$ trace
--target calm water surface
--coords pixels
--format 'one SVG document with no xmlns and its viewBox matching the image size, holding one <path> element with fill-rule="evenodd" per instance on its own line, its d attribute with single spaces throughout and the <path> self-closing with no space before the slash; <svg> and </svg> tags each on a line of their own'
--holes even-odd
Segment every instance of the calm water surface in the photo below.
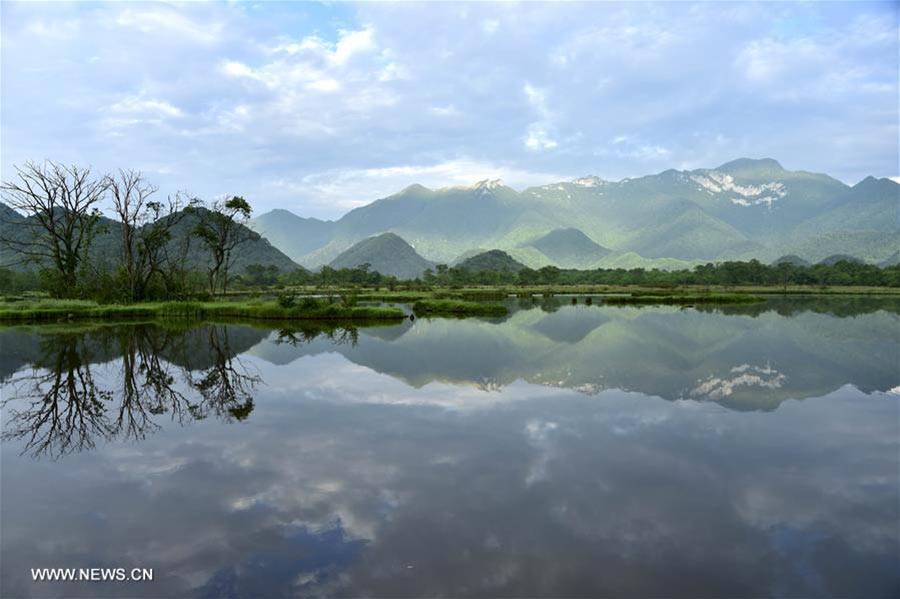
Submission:
<svg viewBox="0 0 900 599">
<path fill-rule="evenodd" d="M 511 596 L 900 597 L 900 307 L 896 300 L 772 301 L 765 305 L 714 310 L 614 307 L 562 299 L 517 301 L 506 319 L 422 320 L 384 327 L 327 330 L 208 325 L 191 328 L 138 325 L 0 329 L 0 391 L 2 398 L 0 596 L 290 597 L 295 596 Z M 154 569 L 153 582 L 32 583 L 30 567 L 139 567 Z"/>
</svg>

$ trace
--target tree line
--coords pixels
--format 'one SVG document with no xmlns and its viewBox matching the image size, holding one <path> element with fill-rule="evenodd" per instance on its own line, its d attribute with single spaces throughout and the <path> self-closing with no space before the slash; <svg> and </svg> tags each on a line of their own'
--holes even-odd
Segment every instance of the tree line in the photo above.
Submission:
<svg viewBox="0 0 900 599">
<path fill-rule="evenodd" d="M 494 271 L 475 271 L 441 264 L 414 280 L 402 280 L 373 271 L 368 263 L 354 268 L 335 269 L 327 266 L 316 272 L 299 269 L 289 273 L 280 273 L 276 266 L 249 265 L 243 274 L 236 276 L 235 285 L 244 288 L 259 288 L 283 286 L 335 287 L 350 286 L 395 288 L 401 286 L 413 288 L 427 286 L 454 287 L 482 285 L 536 286 L 541 285 L 596 285 L 673 287 L 686 285 L 731 287 L 741 285 L 786 286 L 800 285 L 823 286 L 900 286 L 900 265 L 885 267 L 845 260 L 833 264 L 801 265 L 785 262 L 769 266 L 756 260 L 709 263 L 690 269 L 669 271 L 655 269 L 633 268 L 578 270 L 546 266 L 539 269 L 524 268 L 516 272 Z"/>
<path fill-rule="evenodd" d="M 245 225 L 253 209 L 243 197 L 235 196 L 206 202 L 182 192 L 164 199 L 157 199 L 158 187 L 148 182 L 140 171 L 122 170 L 112 174 L 95 175 L 90 169 L 47 161 L 16 166 L 14 179 L 0 183 L 0 195 L 6 205 L 16 212 L 5 212 L 0 247 L 5 247 L 15 263 L 0 265 L 0 288 L 9 291 L 39 288 L 58 298 L 93 298 L 127 302 L 188 297 L 202 291 L 212 296 L 227 292 L 237 247 L 250 237 Z M 92 252 L 101 234 L 111 240 L 112 263 Z M 196 267 L 195 255 L 199 252 L 207 257 L 205 271 Z M 110 205 L 114 219 L 104 219 L 100 207 Z"/>
</svg>

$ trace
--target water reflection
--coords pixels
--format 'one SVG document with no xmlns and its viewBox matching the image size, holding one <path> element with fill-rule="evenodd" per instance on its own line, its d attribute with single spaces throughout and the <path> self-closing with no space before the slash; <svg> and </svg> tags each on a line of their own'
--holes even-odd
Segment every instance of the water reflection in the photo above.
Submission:
<svg viewBox="0 0 900 599">
<path fill-rule="evenodd" d="M 897 386 L 897 313 L 882 309 L 842 317 L 819 311 L 732 313 L 664 308 L 613 308 L 566 299 L 554 311 L 544 311 L 539 297 L 533 309 L 520 309 L 501 320 L 424 320 L 377 328 L 205 326 L 186 330 L 145 327 L 99 327 L 80 332 L 14 329 L 0 332 L 5 431 L 27 428 L 23 421 L 10 429 L 12 410 L 26 411 L 57 386 L 58 430 L 89 417 L 66 417 L 67 411 L 103 409 L 92 447 L 50 442 L 59 461 L 20 456 L 32 437 L 11 435 L 2 444 L 0 596 L 218 597 L 273 596 L 838 596 L 890 597 L 899 595 L 900 447 L 897 396 L 885 392 Z M 71 567 L 137 566 L 155 569 L 153 584 L 32 583 L 27 570 L 36 565 Z"/>
<path fill-rule="evenodd" d="M 31 455 L 57 457 L 75 451 L 94 448 L 98 440 L 109 441 L 113 439 L 138 440 L 161 426 L 153 418 L 167 413 L 176 422 L 202 419 L 211 415 L 224 420 L 242 420 L 250 415 L 254 406 L 252 392 L 261 379 L 249 370 L 233 348 L 227 325 L 211 325 L 187 331 L 144 325 L 99 328 L 38 335 L 32 366 L 13 375 L 6 383 L 9 389 L 4 395 L 3 406 L 8 407 L 3 434 L 3 441 L 22 441 L 22 451 Z M 112 356 L 118 357 L 118 372 L 111 376 L 108 368 L 101 367 L 102 376 L 94 376 L 97 367 Z M 204 349 L 203 356 L 197 353 L 198 346 Z"/>
</svg>

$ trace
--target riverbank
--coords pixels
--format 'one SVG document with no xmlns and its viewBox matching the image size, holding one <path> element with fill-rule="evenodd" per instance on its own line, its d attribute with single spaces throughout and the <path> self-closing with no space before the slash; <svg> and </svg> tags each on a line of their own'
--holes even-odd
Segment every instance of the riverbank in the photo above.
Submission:
<svg viewBox="0 0 900 599">
<path fill-rule="evenodd" d="M 275 302 L 259 301 L 234 302 L 230 301 L 212 302 L 160 302 L 132 304 L 98 304 L 94 302 L 79 300 L 42 300 L 35 302 L 7 302 L 0 304 L 0 322 L 31 322 L 77 320 L 145 320 L 168 319 L 217 320 L 226 319 L 269 320 L 335 320 L 356 321 L 400 320 L 405 317 L 404 311 L 396 307 L 370 306 L 346 306 L 336 302 L 320 301 L 303 302 L 295 306 L 284 307 Z"/>
</svg>

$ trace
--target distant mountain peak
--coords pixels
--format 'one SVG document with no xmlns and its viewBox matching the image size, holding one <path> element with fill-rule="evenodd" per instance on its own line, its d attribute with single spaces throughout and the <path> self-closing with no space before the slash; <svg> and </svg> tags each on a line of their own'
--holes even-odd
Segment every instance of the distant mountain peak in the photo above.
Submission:
<svg viewBox="0 0 900 599">
<path fill-rule="evenodd" d="M 413 184 L 409 185 L 401 190 L 398 195 L 408 194 L 413 193 L 426 193 L 431 191 L 430 189 L 418 183 Z"/>
<path fill-rule="evenodd" d="M 502 180 L 499 178 L 494 179 L 486 179 L 479 181 L 472 185 L 467 187 L 466 189 L 475 190 L 484 193 L 490 192 L 499 188 L 504 187 Z"/>
<path fill-rule="evenodd" d="M 716 170 L 733 174 L 744 171 L 750 171 L 754 172 L 765 171 L 783 172 L 785 169 L 777 160 L 770 158 L 753 159 L 749 158 L 739 158 L 720 165 Z"/>
<path fill-rule="evenodd" d="M 587 175 L 572 180 L 573 184 L 584 187 L 596 187 L 601 186 L 606 184 L 605 180 L 599 177 L 591 175 Z"/>
</svg>

